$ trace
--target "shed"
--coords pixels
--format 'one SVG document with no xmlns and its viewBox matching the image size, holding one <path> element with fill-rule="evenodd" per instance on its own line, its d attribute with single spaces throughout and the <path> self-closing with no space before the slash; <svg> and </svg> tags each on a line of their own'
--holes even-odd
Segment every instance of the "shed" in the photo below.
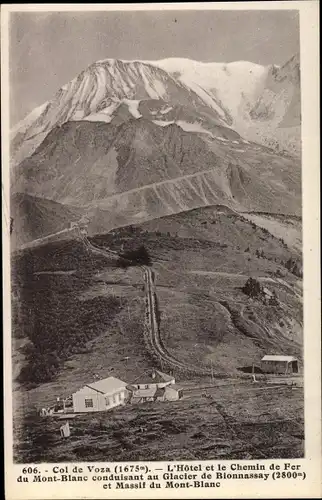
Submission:
<svg viewBox="0 0 322 500">
<path fill-rule="evenodd" d="M 153 401 L 155 400 L 155 394 L 157 389 L 154 387 L 146 389 L 139 389 L 134 392 L 132 396 L 131 401 L 133 403 L 140 403 L 144 402 Z"/>
<path fill-rule="evenodd" d="M 72 395 L 73 405 L 73 412 L 87 412 L 104 411 L 123 404 L 127 393 L 126 387 L 127 383 L 120 380 L 114 377 L 108 377 L 108 378 L 100 380 L 84 386 Z"/>
<path fill-rule="evenodd" d="M 298 363 L 298 359 L 296 357 L 284 355 L 265 355 L 261 360 L 261 368 L 263 372 L 268 373 L 285 374 L 298 373 L 299 369 Z"/>
<path fill-rule="evenodd" d="M 174 401 L 182 398 L 183 396 L 183 388 L 176 384 L 172 384 L 166 387 L 165 388 L 165 400 L 172 401 Z"/>
<path fill-rule="evenodd" d="M 138 403 L 158 401 L 175 401 L 181 398 L 183 394 L 182 392 L 182 388 L 175 384 L 171 384 L 164 387 L 155 387 L 157 386 L 141 389 L 132 389 L 131 392 L 130 403 Z M 128 390 L 130 390 L 130 386 L 127 386 Z"/>
<path fill-rule="evenodd" d="M 154 370 L 149 373 L 144 373 L 137 378 L 131 385 L 136 387 L 136 389 L 162 388 L 175 383 L 175 378 L 171 375 L 166 374 L 158 370 Z"/>
</svg>

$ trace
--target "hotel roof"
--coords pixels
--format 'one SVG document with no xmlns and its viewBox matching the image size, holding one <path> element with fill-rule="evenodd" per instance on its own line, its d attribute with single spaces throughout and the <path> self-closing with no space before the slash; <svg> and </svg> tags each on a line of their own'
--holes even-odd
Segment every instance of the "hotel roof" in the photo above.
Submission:
<svg viewBox="0 0 322 500">
<path fill-rule="evenodd" d="M 160 383 L 169 382 L 174 380 L 174 377 L 170 375 L 164 373 L 158 370 L 154 370 L 149 373 L 145 373 L 136 378 L 134 382 L 131 383 L 134 384 L 155 384 Z"/>
<path fill-rule="evenodd" d="M 88 384 L 84 387 L 88 387 L 98 392 L 103 394 L 107 394 L 112 393 L 118 390 L 122 389 L 126 387 L 127 383 L 121 380 L 114 377 L 108 377 L 108 378 L 100 380 L 96 382 L 89 384 Z"/>
</svg>

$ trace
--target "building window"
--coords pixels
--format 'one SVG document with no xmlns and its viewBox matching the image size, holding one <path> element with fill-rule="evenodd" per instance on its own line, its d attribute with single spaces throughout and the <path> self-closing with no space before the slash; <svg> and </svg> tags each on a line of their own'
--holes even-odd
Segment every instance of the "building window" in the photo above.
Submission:
<svg viewBox="0 0 322 500">
<path fill-rule="evenodd" d="M 145 384 L 145 389 L 148 389 L 149 387 L 148 383 L 146 386 Z"/>
<path fill-rule="evenodd" d="M 91 399 L 85 399 L 85 408 L 93 408 L 93 399 L 89 398 Z"/>
<path fill-rule="evenodd" d="M 107 397 L 105 398 L 106 406 L 109 406 L 111 402 L 109 397 Z"/>
</svg>

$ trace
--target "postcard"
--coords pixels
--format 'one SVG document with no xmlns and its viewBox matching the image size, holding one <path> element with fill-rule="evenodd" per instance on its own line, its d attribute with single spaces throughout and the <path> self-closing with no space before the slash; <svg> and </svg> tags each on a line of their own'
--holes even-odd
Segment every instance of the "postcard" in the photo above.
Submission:
<svg viewBox="0 0 322 500">
<path fill-rule="evenodd" d="M 5 435 L 6 499 L 11 500 L 166 498 L 319 498 L 321 494 L 321 395 L 319 185 L 319 94 L 318 5 L 316 1 L 133 4 L 34 4 L 2 6 L 2 166 Z"/>
</svg>

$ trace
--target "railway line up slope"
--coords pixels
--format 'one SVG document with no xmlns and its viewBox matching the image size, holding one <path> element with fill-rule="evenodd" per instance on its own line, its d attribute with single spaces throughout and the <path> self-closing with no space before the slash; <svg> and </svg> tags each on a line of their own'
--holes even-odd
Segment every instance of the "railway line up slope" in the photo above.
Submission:
<svg viewBox="0 0 322 500">
<path fill-rule="evenodd" d="M 157 317 L 157 306 L 154 282 L 154 272 L 149 266 L 141 265 L 143 271 L 146 294 L 146 307 L 145 330 L 145 342 L 148 349 L 153 358 L 157 361 L 161 368 L 166 367 L 170 370 L 174 370 L 199 376 L 211 376 L 211 370 L 194 367 L 185 363 L 180 361 L 167 350 L 163 343 L 160 333 L 159 325 Z M 117 260 L 122 257 L 117 252 L 104 248 L 104 250 L 91 243 L 88 239 L 86 234 L 79 230 L 79 234 L 85 246 L 91 251 L 97 254 L 102 255 L 110 259 Z"/>
</svg>

